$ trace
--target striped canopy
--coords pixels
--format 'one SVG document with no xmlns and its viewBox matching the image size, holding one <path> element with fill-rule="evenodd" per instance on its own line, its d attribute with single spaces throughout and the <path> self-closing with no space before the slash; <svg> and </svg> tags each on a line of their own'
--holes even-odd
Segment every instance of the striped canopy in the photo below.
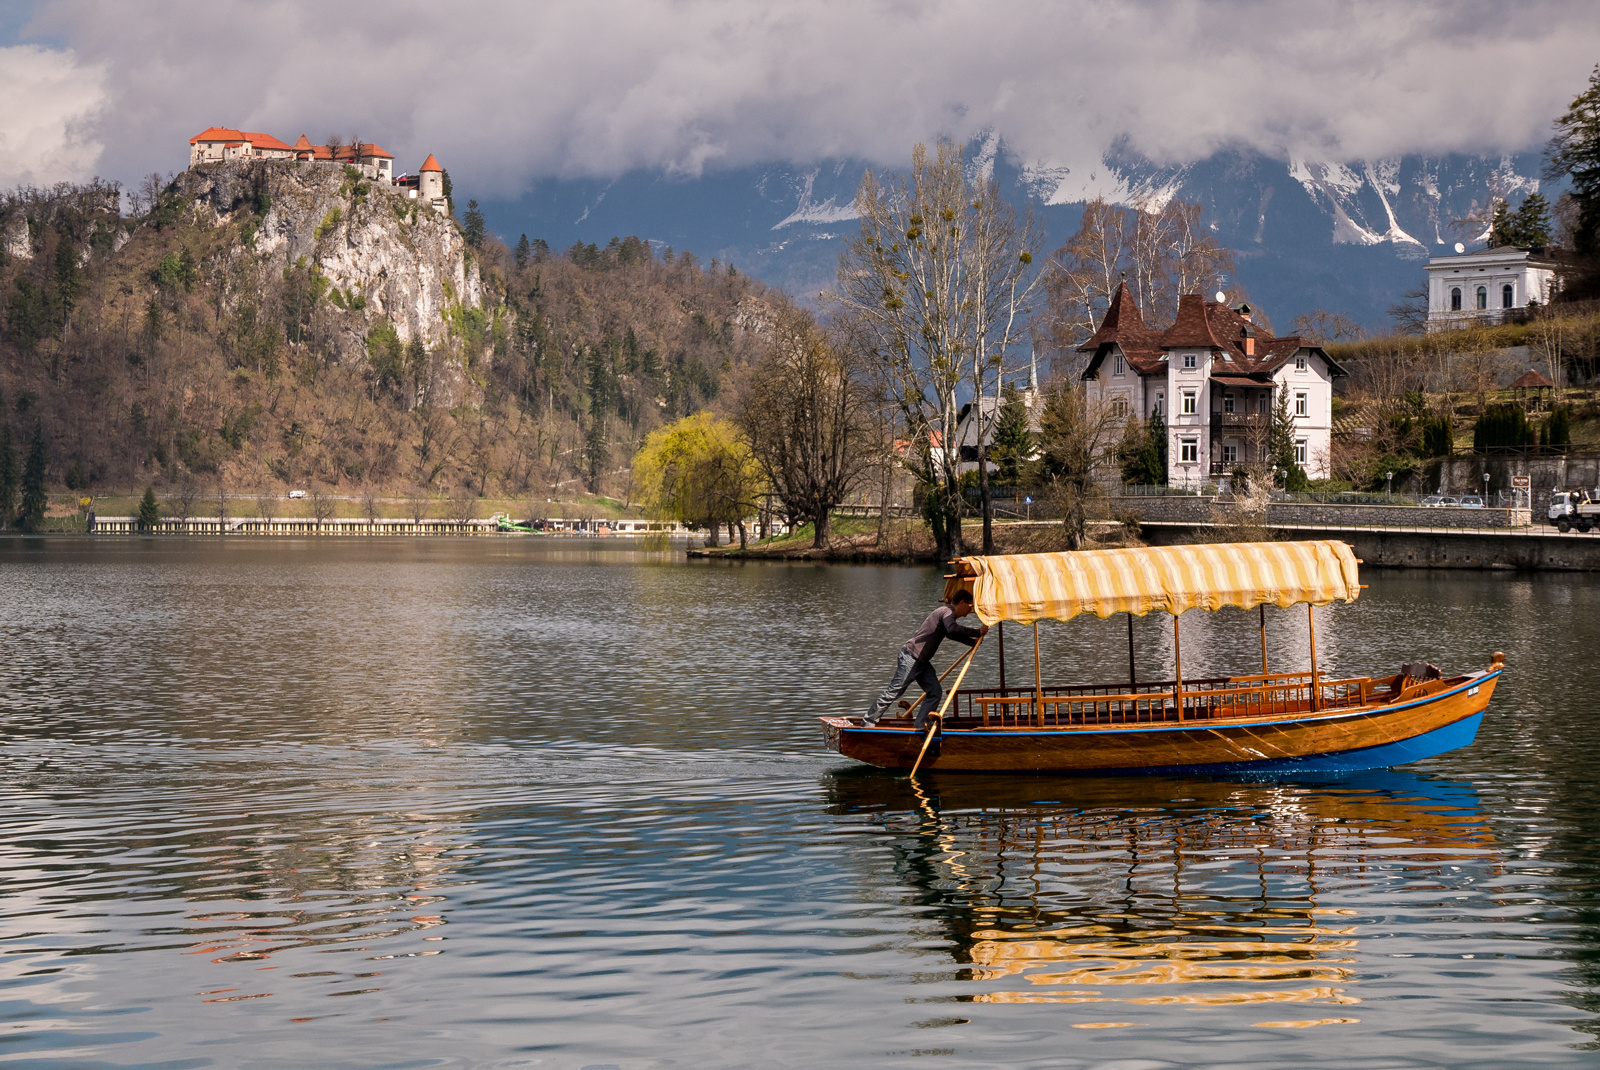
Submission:
<svg viewBox="0 0 1600 1070">
<path fill-rule="evenodd" d="M 1304 602 L 1323 606 L 1335 600 L 1354 601 L 1360 590 L 1357 562 L 1349 545 L 1335 540 L 1213 544 L 960 558 L 946 585 L 946 599 L 963 587 L 973 592 L 977 617 L 988 625 L 1006 619 L 1027 624 L 1044 619 L 1067 620 L 1086 612 L 1102 618 L 1125 612 L 1141 616 L 1155 609 L 1176 615 L 1194 607 L 1212 611 L 1228 605 L 1248 609 L 1264 603 L 1285 607 Z"/>
</svg>

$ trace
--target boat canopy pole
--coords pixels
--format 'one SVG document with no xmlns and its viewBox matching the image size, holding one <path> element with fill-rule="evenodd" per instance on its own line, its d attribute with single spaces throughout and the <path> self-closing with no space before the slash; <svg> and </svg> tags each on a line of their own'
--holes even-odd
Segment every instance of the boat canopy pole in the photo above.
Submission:
<svg viewBox="0 0 1600 1070">
<path fill-rule="evenodd" d="M 998 660 L 999 686 L 1003 696 L 1006 687 L 1005 674 L 1004 633 L 1004 621 L 1000 620 L 997 625 L 998 631 Z"/>
<path fill-rule="evenodd" d="M 1036 683 L 1036 715 L 1039 726 L 1043 726 L 1044 720 L 1043 716 L 1042 681 L 1042 673 L 1040 655 L 1039 624 L 1036 620 L 1033 625 L 1033 632 L 1035 655 Z"/>
<path fill-rule="evenodd" d="M 1130 683 L 1130 687 L 1137 684 L 1136 676 L 1133 625 L 1133 616 L 1131 612 L 1127 614 L 1128 656 Z"/>
<path fill-rule="evenodd" d="M 1314 713 L 1320 708 L 1319 695 L 1319 676 L 1315 640 L 1314 615 L 1314 607 L 1308 602 L 1308 626 L 1310 638 L 1311 672 L 1311 709 Z"/>
<path fill-rule="evenodd" d="M 1176 714 L 1179 720 L 1183 719 L 1182 703 L 1181 643 L 1180 639 L 1179 616 L 1174 614 L 1174 634 L 1175 680 L 1174 697 Z"/>
<path fill-rule="evenodd" d="M 1268 664 L 1266 630 L 1265 611 L 1265 602 L 1259 606 L 1260 616 L 1260 635 L 1262 659 L 1262 673 L 1264 677 L 1269 674 Z"/>
</svg>

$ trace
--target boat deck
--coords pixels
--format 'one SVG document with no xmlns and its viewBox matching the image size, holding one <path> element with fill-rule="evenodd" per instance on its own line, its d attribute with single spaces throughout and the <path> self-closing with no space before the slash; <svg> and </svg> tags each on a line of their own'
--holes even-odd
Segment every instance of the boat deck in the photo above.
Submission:
<svg viewBox="0 0 1600 1070">
<path fill-rule="evenodd" d="M 1462 682 L 1466 677 L 1421 682 L 1394 677 L 1380 678 L 1363 677 L 1314 680 L 1309 672 L 1172 681 L 1035 687 L 964 688 L 954 695 L 943 725 L 947 731 L 1059 728 L 1108 725 L 1168 724 L 1268 719 L 1380 707 L 1435 693 Z M 887 718 L 883 727 L 898 726 Z"/>
</svg>

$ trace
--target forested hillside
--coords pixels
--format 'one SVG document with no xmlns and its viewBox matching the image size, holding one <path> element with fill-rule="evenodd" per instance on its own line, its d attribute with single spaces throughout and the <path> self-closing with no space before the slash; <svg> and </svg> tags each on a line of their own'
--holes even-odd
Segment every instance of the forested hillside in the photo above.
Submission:
<svg viewBox="0 0 1600 1070">
<path fill-rule="evenodd" d="M 425 214 L 369 182 L 326 168 L 313 184 L 289 164 L 230 175 L 189 172 L 168 186 L 139 192 L 128 215 L 119 214 L 119 190 L 102 184 L 16 191 L 0 199 L 0 415 L 21 452 L 37 433 L 44 437 L 49 485 L 106 491 L 198 481 L 233 491 L 263 491 L 320 482 L 330 487 L 537 496 L 555 487 L 627 493 L 628 464 L 642 437 L 665 421 L 720 401 L 745 367 L 771 314 L 765 287 L 732 271 L 629 238 L 552 253 L 536 240 L 511 251 L 486 237 L 474 209 L 463 226 Z"/>
</svg>

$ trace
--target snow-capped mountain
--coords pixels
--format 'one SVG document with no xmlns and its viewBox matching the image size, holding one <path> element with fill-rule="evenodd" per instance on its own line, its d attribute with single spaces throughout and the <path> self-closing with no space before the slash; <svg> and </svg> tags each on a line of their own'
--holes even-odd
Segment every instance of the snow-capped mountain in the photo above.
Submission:
<svg viewBox="0 0 1600 1070">
<path fill-rule="evenodd" d="M 1084 202 L 1097 197 L 1125 205 L 1157 208 L 1176 197 L 1201 203 L 1214 233 L 1236 254 L 1239 281 L 1280 327 L 1316 307 L 1342 313 L 1372 328 L 1386 326 L 1386 310 L 1423 281 L 1422 260 L 1449 252 L 1455 243 L 1482 244 L 1486 230 L 1462 222 L 1501 195 L 1515 203 L 1541 187 L 1538 155 L 1404 157 L 1352 161 L 1278 160 L 1251 151 L 1226 151 L 1193 163 L 1162 166 L 1121 150 L 1080 165 L 1017 165 L 993 135 L 973 141 L 967 157 L 977 172 L 991 174 L 1045 225 L 1052 249 L 1076 229 Z M 610 181 L 546 180 L 521 199 L 484 205 L 490 226 L 510 242 L 524 232 L 560 249 L 576 241 L 603 243 L 615 235 L 633 234 L 725 263 L 805 296 L 831 285 L 842 238 L 854 229 L 854 196 L 866 167 L 860 161 L 835 159 L 806 167 L 776 166 L 729 170 L 687 180 L 636 172 Z"/>
</svg>

